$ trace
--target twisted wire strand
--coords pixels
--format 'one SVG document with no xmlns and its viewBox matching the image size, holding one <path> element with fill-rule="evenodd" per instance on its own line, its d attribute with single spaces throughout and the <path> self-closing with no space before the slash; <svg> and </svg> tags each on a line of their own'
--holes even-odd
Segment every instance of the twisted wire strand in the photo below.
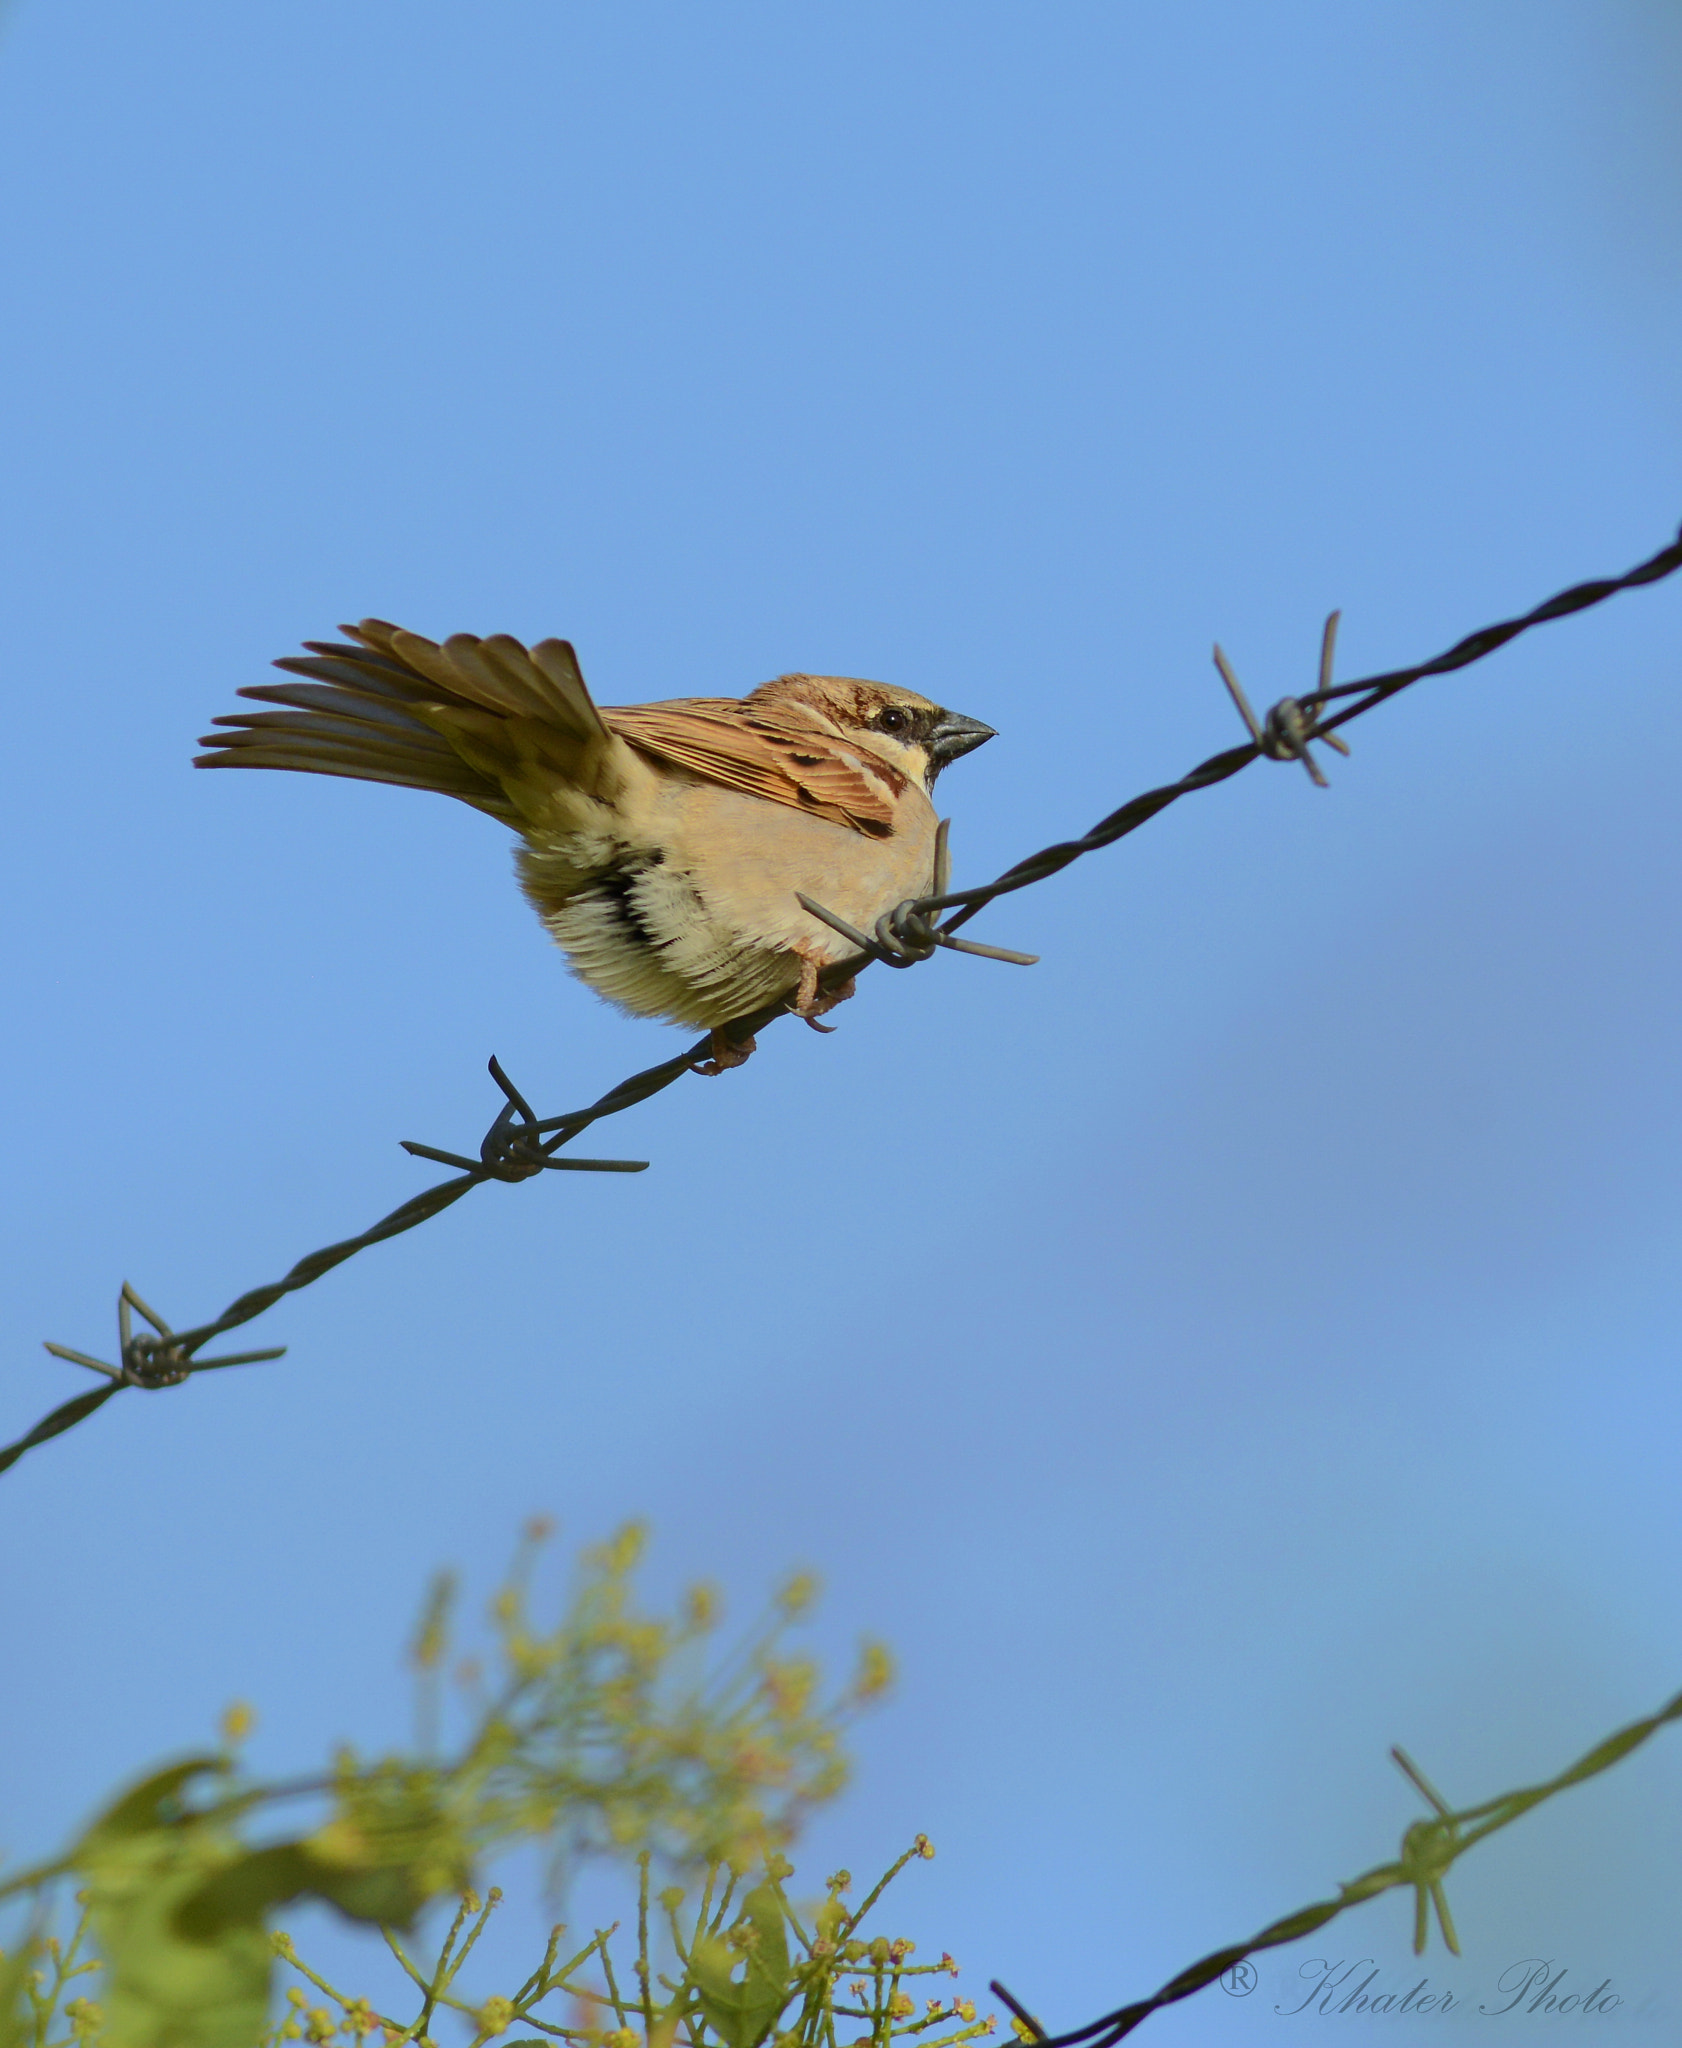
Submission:
<svg viewBox="0 0 1682 2048">
<path fill-rule="evenodd" d="M 1405 1833 L 1401 1856 L 1340 1885 L 1337 1897 L 1314 1902 L 1270 1924 L 1248 1940 L 1208 1954 L 1173 1977 L 1155 1993 L 1062 2034 L 1049 2034 L 1004 1986 L 996 1981 L 990 1986 L 1032 2036 L 1036 2048 L 1112 2048 L 1153 2013 L 1217 1982 L 1226 1972 L 1252 1955 L 1301 1939 L 1351 1907 L 1405 1884 L 1420 1893 L 1414 1950 L 1423 1952 L 1427 1899 L 1434 1899 L 1449 1946 L 1459 1952 L 1440 1892 L 1441 1879 L 1456 1858 L 1478 1842 L 1564 1790 L 1610 1769 L 1664 1726 L 1682 1719 L 1682 1692 L 1654 1713 L 1616 1731 L 1551 1779 L 1458 1811 L 1441 1805 L 1424 1787 L 1437 1809 L 1434 1820 L 1415 1822 Z M 1392 1752 L 1417 1785 L 1418 1773 L 1399 1752 Z"/>
<path fill-rule="evenodd" d="M 1300 744 L 1323 738 L 1421 680 L 1463 668 L 1487 657 L 1530 629 L 1599 604 L 1625 590 L 1662 580 L 1682 567 L 1682 533 L 1673 542 L 1619 578 L 1589 581 L 1559 593 L 1520 617 L 1479 629 L 1427 662 L 1283 700 L 1307 715 Z M 1048 878 L 1087 854 L 1112 845 L 1186 795 L 1230 778 L 1272 749 L 1256 740 L 1211 756 L 1174 783 L 1142 793 L 1108 815 L 1081 838 L 1048 847 L 1020 861 L 991 883 L 921 899 L 912 907 L 922 916 L 955 909 L 941 929 L 951 932 L 1001 896 Z M 1353 699 L 1332 717 L 1319 716 L 1326 704 Z"/>
<path fill-rule="evenodd" d="M 1318 739 L 1340 747 L 1334 731 L 1417 682 L 1478 662 L 1531 628 L 1599 604 L 1625 590 L 1659 581 L 1682 567 L 1681 530 L 1673 542 L 1620 577 L 1574 585 L 1519 617 L 1481 628 L 1427 662 L 1333 687 L 1329 681 L 1330 627 L 1320 687 L 1300 698 L 1283 698 L 1260 723 L 1235 690 L 1253 739 L 1209 757 L 1175 782 L 1140 793 L 1079 837 L 1042 848 L 986 884 L 910 899 L 883 916 L 873 935 L 858 932 L 827 913 L 827 920 L 860 944 L 858 954 L 827 969 L 821 983 L 836 987 L 875 961 L 902 967 L 918 964 L 945 946 L 1023 963 L 1032 957 L 958 941 L 952 936 L 992 901 L 1052 877 L 1086 855 L 1115 844 L 1186 795 L 1218 785 L 1261 758 L 1300 759 L 1321 780 L 1308 746 Z M 30 1450 L 81 1423 L 127 1386 L 154 1390 L 216 1367 L 282 1355 L 277 1351 L 200 1361 L 196 1351 L 215 1337 L 248 1322 L 357 1254 L 432 1219 L 481 1184 L 538 1177 L 546 1166 L 594 1171 L 640 1171 L 645 1162 L 562 1160 L 554 1155 L 591 1125 L 639 1104 L 695 1071 L 710 1047 L 705 1039 L 684 1052 L 624 1079 L 586 1108 L 539 1120 L 493 1059 L 490 1069 L 507 1101 L 481 1143 L 479 1163 L 420 1144 L 408 1146 L 417 1156 L 462 1166 L 463 1172 L 410 1198 L 363 1232 L 304 1256 L 280 1279 L 240 1294 L 214 1321 L 174 1333 L 124 1287 L 122 1364 L 118 1367 L 51 1343 L 48 1351 L 107 1376 L 108 1384 L 63 1404 L 0 1452 L 0 1474 Z M 789 1012 L 783 998 L 725 1028 L 737 1043 Z M 157 1334 L 131 1340 L 126 1319 L 128 1302 L 141 1307 Z"/>
</svg>

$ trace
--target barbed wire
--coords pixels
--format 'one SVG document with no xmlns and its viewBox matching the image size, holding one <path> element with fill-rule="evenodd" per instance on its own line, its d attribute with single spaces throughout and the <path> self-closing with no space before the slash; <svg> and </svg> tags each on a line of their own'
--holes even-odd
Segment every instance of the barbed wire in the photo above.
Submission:
<svg viewBox="0 0 1682 2048">
<path fill-rule="evenodd" d="M 804 907 L 858 947 L 856 955 L 826 969 L 819 982 L 834 989 L 874 961 L 903 970 L 946 948 L 1025 965 L 1036 957 L 956 938 L 956 932 L 995 900 L 1052 877 L 1084 856 L 1115 844 L 1184 796 L 1226 781 L 1258 759 L 1299 762 L 1322 787 L 1325 777 L 1310 748 L 1318 741 L 1348 753 L 1336 730 L 1419 681 L 1473 664 L 1536 626 L 1597 605 L 1622 591 L 1661 580 L 1682 567 L 1681 531 L 1675 541 L 1622 576 L 1572 586 L 1519 617 L 1482 628 L 1426 662 L 1339 685 L 1331 681 L 1338 613 L 1327 619 L 1316 688 L 1300 697 L 1284 696 L 1259 720 L 1222 650 L 1215 648 L 1216 665 L 1250 736 L 1246 743 L 1211 756 L 1176 781 L 1138 794 L 1077 839 L 1054 844 L 1018 862 L 989 884 L 949 890 L 944 829 L 938 841 L 934 893 L 897 904 L 867 934 L 802 894 Z M 108 1383 L 61 1405 L 0 1452 L 0 1474 L 26 1453 L 84 1421 L 117 1394 L 131 1387 L 151 1391 L 180 1384 L 198 1373 L 280 1357 L 285 1347 L 200 1360 L 198 1350 L 359 1253 L 428 1221 L 482 1184 L 531 1180 L 547 1170 L 638 1172 L 644 1161 L 561 1158 L 555 1155 L 592 1125 L 645 1101 L 704 1065 L 711 1047 L 710 1037 L 667 1060 L 628 1077 L 585 1108 L 539 1119 L 493 1057 L 488 1070 L 505 1098 L 474 1159 L 417 1142 L 402 1141 L 412 1155 L 459 1167 L 460 1174 L 407 1200 L 364 1232 L 310 1253 L 278 1280 L 242 1294 L 211 1322 L 176 1332 L 125 1283 L 119 1293 L 117 1364 L 49 1341 L 48 1352 L 104 1376 Z M 724 1036 L 738 1043 L 790 1012 L 785 997 L 725 1027 Z M 135 1312 L 151 1327 L 137 1334 L 131 1324 Z"/>
<path fill-rule="evenodd" d="M 1612 1767 L 1665 1725 L 1682 1718 L 1682 1692 L 1655 1713 L 1616 1732 L 1551 1779 L 1464 1809 L 1451 1809 L 1408 1755 L 1397 1747 L 1390 1754 L 1433 1811 L 1432 1818 L 1414 1822 L 1405 1830 L 1399 1857 L 1339 1886 L 1337 1898 L 1315 1902 L 1269 1925 L 1247 1941 L 1207 1955 L 1171 1979 L 1154 1994 L 1065 2033 L 1053 2035 L 996 1979 L 989 1988 L 1006 2004 L 1036 2048 L 1112 2048 L 1153 2013 L 1216 1982 L 1254 1954 L 1301 1939 L 1350 1908 L 1391 1889 L 1407 1885 L 1415 1890 L 1414 1953 L 1423 1954 L 1433 1909 L 1448 1949 L 1459 1956 L 1459 1943 L 1443 1889 L 1443 1879 L 1456 1859 L 1477 1843 L 1551 1797 Z"/>
</svg>

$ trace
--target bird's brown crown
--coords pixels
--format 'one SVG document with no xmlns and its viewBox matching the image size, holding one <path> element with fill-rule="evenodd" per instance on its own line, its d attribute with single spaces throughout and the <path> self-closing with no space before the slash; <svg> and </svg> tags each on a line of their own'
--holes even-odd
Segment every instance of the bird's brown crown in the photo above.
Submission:
<svg viewBox="0 0 1682 2048">
<path fill-rule="evenodd" d="M 915 692 L 862 678 L 788 673 L 758 687 L 744 700 L 748 705 L 785 716 L 790 712 L 807 711 L 835 730 L 862 735 L 881 735 L 908 747 L 926 746 L 929 736 L 944 714 L 941 708 Z"/>
</svg>

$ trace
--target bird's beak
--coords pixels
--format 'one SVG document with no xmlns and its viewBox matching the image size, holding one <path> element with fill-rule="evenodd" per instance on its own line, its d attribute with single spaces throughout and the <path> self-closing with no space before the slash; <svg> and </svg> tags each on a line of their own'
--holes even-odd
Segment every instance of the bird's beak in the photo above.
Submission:
<svg viewBox="0 0 1682 2048">
<path fill-rule="evenodd" d="M 977 720 L 944 710 L 928 736 L 927 750 L 932 769 L 937 770 L 976 748 L 996 735 L 995 729 Z"/>
</svg>

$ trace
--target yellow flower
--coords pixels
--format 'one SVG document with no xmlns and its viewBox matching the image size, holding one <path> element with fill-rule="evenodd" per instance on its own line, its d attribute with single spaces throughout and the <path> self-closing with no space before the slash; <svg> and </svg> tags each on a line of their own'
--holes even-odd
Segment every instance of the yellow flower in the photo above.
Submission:
<svg viewBox="0 0 1682 2048">
<path fill-rule="evenodd" d="M 68 2002 L 65 2008 L 65 2017 L 70 2023 L 73 2038 L 79 2041 L 88 2039 L 98 2034 L 103 2027 L 105 2018 L 103 2010 L 97 2003 L 78 1997 Z"/>
<path fill-rule="evenodd" d="M 648 1526 L 640 1522 L 632 1522 L 625 1525 L 604 1545 L 591 1554 L 610 1578 L 628 1574 L 635 1568 L 646 1546 Z"/>
<path fill-rule="evenodd" d="M 709 1582 L 700 1582 L 690 1587 L 685 1596 L 685 1618 L 688 1628 L 703 1633 L 716 1625 L 722 1610 L 722 1602 L 718 1589 Z"/>
<path fill-rule="evenodd" d="M 880 1697 L 893 1683 L 894 1671 L 892 1655 L 881 1642 L 870 1641 L 864 1645 L 861 1654 L 859 1672 L 854 1685 L 855 1696 L 863 1702 Z"/>
<path fill-rule="evenodd" d="M 778 1592 L 777 1603 L 784 1614 L 791 1617 L 799 1615 L 812 1605 L 819 1593 L 820 1584 L 816 1575 L 808 1571 L 794 1574 Z"/>
<path fill-rule="evenodd" d="M 488 2039 L 506 2031 L 516 2016 L 515 2002 L 503 1997 L 494 1997 L 485 2001 L 475 2016 L 479 2032 Z"/>
<path fill-rule="evenodd" d="M 255 1710 L 246 1702 L 237 1701 L 230 1704 L 221 1717 L 220 1732 L 224 1744 L 231 1749 L 241 1744 L 253 1730 L 256 1720 Z"/>
<path fill-rule="evenodd" d="M 767 1665 L 763 1682 L 772 1713 L 779 1718 L 792 1719 L 801 1714 L 809 1703 L 817 1683 L 816 1666 L 808 1659 L 775 1660 Z"/>
</svg>

